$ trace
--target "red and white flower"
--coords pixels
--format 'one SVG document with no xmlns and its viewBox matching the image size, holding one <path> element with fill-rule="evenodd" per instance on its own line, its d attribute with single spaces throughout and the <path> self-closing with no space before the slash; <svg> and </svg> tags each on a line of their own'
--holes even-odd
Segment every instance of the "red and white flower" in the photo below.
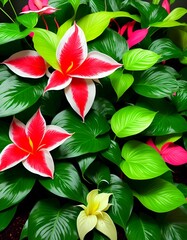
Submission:
<svg viewBox="0 0 187 240">
<path fill-rule="evenodd" d="M 93 51 L 88 54 L 88 49 L 85 36 L 83 31 L 78 25 L 74 24 L 65 34 L 62 38 L 57 48 L 56 55 L 58 64 L 58 68 L 52 73 L 50 77 L 47 85 L 44 91 L 65 89 L 65 94 L 69 102 L 72 107 L 83 119 L 91 107 L 95 97 L 95 85 L 92 80 L 105 77 L 109 75 L 122 65 L 120 64 L 110 57 L 104 54 L 97 51 Z"/>
<path fill-rule="evenodd" d="M 42 14 L 50 14 L 54 13 L 57 9 L 51 6 L 49 6 L 48 1 L 49 0 L 28 0 L 28 4 L 27 5 L 23 7 L 22 12 L 23 13 L 35 12 L 41 15 Z"/>
<path fill-rule="evenodd" d="M 3 150 L 0 155 L 0 171 L 2 171 L 13 167 L 21 162 L 26 169 L 35 174 L 42 175 L 40 176 L 53 178 L 54 170 L 54 163 L 50 151 L 61 145 L 64 141 L 70 137 L 71 135 L 63 129 L 58 126 L 52 125 L 46 126 L 46 123 L 39 109 L 34 115 L 27 123 L 26 125 L 17 119 L 15 117 L 10 125 L 9 136 L 12 142 L 12 143 L 6 146 Z"/>
</svg>

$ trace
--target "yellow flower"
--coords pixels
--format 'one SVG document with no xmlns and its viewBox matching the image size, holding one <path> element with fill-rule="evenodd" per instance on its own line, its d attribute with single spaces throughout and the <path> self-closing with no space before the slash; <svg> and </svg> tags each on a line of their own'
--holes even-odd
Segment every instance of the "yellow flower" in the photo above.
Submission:
<svg viewBox="0 0 187 240">
<path fill-rule="evenodd" d="M 108 203 L 110 195 L 113 195 L 110 193 L 98 193 L 98 189 L 95 189 L 88 193 L 87 198 L 87 206 L 82 205 L 78 205 L 84 209 L 85 210 L 82 210 L 78 216 L 77 221 L 77 227 L 80 240 L 83 240 L 86 234 L 95 228 L 102 233 L 112 240 L 117 240 L 117 232 L 114 224 L 112 220 L 108 214 L 105 212 L 112 205 Z"/>
</svg>

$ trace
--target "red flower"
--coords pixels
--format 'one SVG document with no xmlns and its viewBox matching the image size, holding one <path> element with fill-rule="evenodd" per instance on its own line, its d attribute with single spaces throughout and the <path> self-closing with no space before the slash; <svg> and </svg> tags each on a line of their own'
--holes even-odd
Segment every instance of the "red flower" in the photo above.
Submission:
<svg viewBox="0 0 187 240">
<path fill-rule="evenodd" d="M 170 11 L 170 4 L 168 0 L 163 0 L 162 5 L 162 6 L 168 13 L 169 15 Z"/>
<path fill-rule="evenodd" d="M 16 165 L 21 162 L 26 169 L 33 173 L 41 175 L 41 176 L 53 178 L 54 168 L 54 163 L 51 155 L 49 152 L 59 146 L 67 139 L 72 135 L 61 128 L 54 125 L 50 125 L 46 126 L 46 122 L 41 114 L 40 110 L 38 110 L 25 126 L 19 119 L 14 118 L 10 126 L 9 134 L 10 138 L 13 143 L 6 146 L 0 155 L 0 171 L 8 169 Z"/>
<path fill-rule="evenodd" d="M 158 152 L 160 153 L 160 154 L 163 158 L 165 162 L 170 164 L 173 165 L 179 165 L 186 164 L 187 162 L 187 151 L 185 149 L 178 145 L 173 143 L 174 142 L 168 142 L 162 145 L 161 149 L 158 149 L 156 145 L 154 143 L 152 139 L 149 139 L 147 142 L 148 145 L 152 147 Z"/>
<path fill-rule="evenodd" d="M 42 14 L 50 14 L 54 13 L 57 9 L 52 7 L 48 5 L 48 0 L 28 0 L 28 5 L 24 6 L 22 10 L 22 14 L 23 13 L 35 12 L 41 15 Z"/>
</svg>

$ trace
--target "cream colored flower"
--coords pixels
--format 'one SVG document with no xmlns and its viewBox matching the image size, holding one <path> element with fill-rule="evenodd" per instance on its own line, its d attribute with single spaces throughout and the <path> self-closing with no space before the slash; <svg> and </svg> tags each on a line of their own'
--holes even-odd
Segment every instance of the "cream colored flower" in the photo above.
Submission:
<svg viewBox="0 0 187 240">
<path fill-rule="evenodd" d="M 83 240 L 86 234 L 95 228 L 102 233 L 112 240 L 117 240 L 117 232 L 114 224 L 112 220 L 108 214 L 105 212 L 112 205 L 108 203 L 111 193 L 98 193 L 98 189 L 95 189 L 88 193 L 87 198 L 87 206 L 82 205 L 78 205 L 83 208 L 83 209 L 78 216 L 77 221 L 77 227 L 80 240 Z"/>
</svg>

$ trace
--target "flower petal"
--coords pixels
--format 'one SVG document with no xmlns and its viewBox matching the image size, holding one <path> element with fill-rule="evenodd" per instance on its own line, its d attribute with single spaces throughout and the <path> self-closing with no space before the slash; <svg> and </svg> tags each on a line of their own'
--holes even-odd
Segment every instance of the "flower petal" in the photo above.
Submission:
<svg viewBox="0 0 187 240">
<path fill-rule="evenodd" d="M 13 120 L 10 126 L 9 134 L 10 138 L 14 144 L 18 146 L 20 148 L 26 151 L 27 152 L 31 152 L 32 150 L 31 145 L 30 147 L 28 136 L 26 134 L 25 130 L 25 126 L 22 122 L 15 118 L 13 118 Z"/>
<path fill-rule="evenodd" d="M 99 203 L 97 211 L 104 211 L 108 210 L 108 209 L 110 205 L 109 203 L 108 205 L 109 199 L 109 197 L 113 194 L 111 193 L 99 193 L 99 194 L 95 196 L 95 202 L 98 202 Z"/>
<path fill-rule="evenodd" d="M 26 8 L 23 8 L 21 14 L 25 14 L 35 12 L 35 13 L 46 14 L 51 14 L 57 11 L 57 9 L 53 7 L 49 6 L 45 6 L 47 7 L 44 7 L 39 10 L 30 10 Z"/>
<path fill-rule="evenodd" d="M 94 101 L 95 96 L 96 92 L 95 85 L 93 81 L 87 79 L 87 80 L 79 78 L 73 78 L 71 84 L 67 87 L 65 89 L 65 94 L 67 99 L 71 106 L 82 118 L 84 120 L 85 115 L 87 114 L 91 107 Z"/>
<path fill-rule="evenodd" d="M 36 151 L 40 145 L 41 142 L 44 136 L 46 129 L 46 124 L 45 120 L 42 115 L 40 111 L 39 109 L 27 123 L 26 126 L 26 133 L 29 138 L 30 144 L 32 147 L 33 151 Z"/>
<path fill-rule="evenodd" d="M 58 46 L 56 54 L 57 54 L 57 59 L 61 67 L 62 72 L 67 75 L 67 72 L 70 72 L 78 67 L 83 63 L 86 58 L 88 53 L 86 39 L 84 33 L 80 27 L 75 24 L 71 27 L 70 27 L 62 38 Z"/>
<path fill-rule="evenodd" d="M 16 165 L 27 158 L 29 155 L 30 154 L 22 150 L 15 145 L 13 144 L 8 144 L 3 150 L 0 155 L 0 171 L 2 171 L 10 168 Z"/>
<path fill-rule="evenodd" d="M 60 127 L 58 126 L 52 125 L 50 125 L 46 127 L 46 132 L 41 144 L 41 147 L 42 145 L 44 149 L 45 148 L 49 151 L 50 151 L 58 147 L 59 146 L 66 140 L 73 135 L 71 134 L 70 134 Z"/>
<path fill-rule="evenodd" d="M 142 41 L 146 36 L 148 32 L 148 29 L 144 28 L 146 29 L 140 29 L 133 32 L 127 41 L 128 45 L 129 49 L 130 48 L 135 45 Z"/>
<path fill-rule="evenodd" d="M 45 75 L 47 68 L 46 62 L 44 60 L 41 56 L 39 56 L 37 52 L 32 50 L 23 50 L 12 55 L 7 59 L 4 61 L 3 62 L 8 68 L 16 74 L 22 77 L 35 78 L 39 78 Z"/>
<path fill-rule="evenodd" d="M 56 71 L 53 72 L 50 77 L 47 85 L 44 90 L 44 92 L 51 90 L 60 90 L 65 88 L 66 87 L 71 83 L 72 79 L 72 78 L 62 74 L 61 72 L 56 70 Z"/>
<path fill-rule="evenodd" d="M 77 218 L 77 228 L 80 240 L 83 240 L 86 234 L 92 230 L 96 226 L 97 222 L 97 217 L 94 215 L 89 215 L 87 216 L 84 210 L 82 211 L 81 211 Z"/>
<path fill-rule="evenodd" d="M 106 77 L 107 76 L 114 72 L 116 69 L 122 66 L 122 64 L 120 64 L 110 57 L 102 53 L 95 51 L 93 51 L 89 53 L 87 58 L 80 67 L 76 69 L 72 72 L 69 75 L 73 77 L 82 78 L 94 79 Z"/>
<path fill-rule="evenodd" d="M 44 177 L 48 177 L 53 178 L 54 170 L 54 163 L 52 157 L 48 151 L 46 150 L 40 150 L 42 151 L 38 151 L 33 154 L 30 155 L 26 160 L 22 162 L 24 167 L 31 172 L 35 174 L 37 174 Z"/>
<path fill-rule="evenodd" d="M 102 233 L 110 239 L 113 240 L 117 240 L 117 233 L 116 228 L 112 220 L 108 214 L 104 212 L 102 212 L 102 214 L 97 217 L 97 220 L 96 229 Z"/>
<path fill-rule="evenodd" d="M 160 151 L 154 143 L 152 139 L 150 138 L 151 139 L 147 139 L 149 140 L 145 143 L 155 149 L 159 154 L 160 152 Z"/>
<path fill-rule="evenodd" d="M 170 5 L 169 0 L 163 0 L 162 5 L 162 6 L 168 13 L 169 15 L 170 11 Z"/>
<path fill-rule="evenodd" d="M 164 161 L 172 165 L 179 165 L 186 164 L 187 162 L 187 151 L 183 148 L 182 147 L 171 142 L 164 144 L 161 149 L 161 156 L 163 157 Z"/>
</svg>

